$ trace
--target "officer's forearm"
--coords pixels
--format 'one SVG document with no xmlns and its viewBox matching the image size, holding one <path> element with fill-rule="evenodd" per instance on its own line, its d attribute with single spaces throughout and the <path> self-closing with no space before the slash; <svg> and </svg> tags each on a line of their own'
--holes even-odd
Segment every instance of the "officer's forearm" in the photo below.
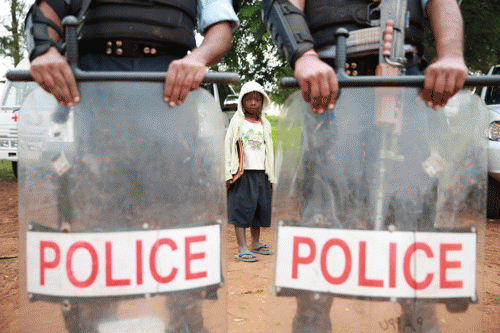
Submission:
<svg viewBox="0 0 500 333">
<path fill-rule="evenodd" d="M 58 26 L 63 30 L 63 25 L 62 27 L 61 21 L 54 10 L 52 8 L 46 1 L 42 1 L 39 6 L 40 10 L 46 18 L 47 18 L 53 21 Z M 56 41 L 59 41 L 62 36 L 58 36 L 60 35 L 53 29 L 49 26 L 48 29 L 48 33 L 50 37 Z"/>
<path fill-rule="evenodd" d="M 289 0 L 290 4 L 291 3 L 302 11 L 304 11 L 305 5 L 305 0 Z"/>
<path fill-rule="evenodd" d="M 426 8 L 431 24 L 436 44 L 437 58 L 449 57 L 463 57 L 463 22 L 459 7 L 458 6 L 456 0 L 430 0 Z"/>
<path fill-rule="evenodd" d="M 230 49 L 232 44 L 232 29 L 229 22 L 222 22 L 214 25 L 209 28 L 204 37 L 204 39 L 201 45 L 193 51 L 191 55 L 198 58 L 209 67 L 219 62 Z"/>
</svg>

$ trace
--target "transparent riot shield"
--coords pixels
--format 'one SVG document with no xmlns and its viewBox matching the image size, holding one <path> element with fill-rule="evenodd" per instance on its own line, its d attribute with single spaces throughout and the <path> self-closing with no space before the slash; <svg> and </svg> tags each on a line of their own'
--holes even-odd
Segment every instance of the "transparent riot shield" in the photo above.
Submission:
<svg viewBox="0 0 500 333">
<path fill-rule="evenodd" d="M 294 94 L 284 104 L 278 125 L 276 163 L 278 180 L 273 199 L 273 226 L 276 236 L 276 259 L 269 304 L 268 331 L 278 332 L 476 332 L 481 330 L 481 313 L 475 307 L 483 290 L 480 266 L 483 262 L 487 168 L 487 142 L 485 134 L 488 112 L 477 96 L 462 92 L 452 99 L 445 108 L 436 111 L 416 102 L 417 89 L 395 88 L 371 88 L 355 89 L 343 88 L 334 110 L 329 110 L 322 114 L 312 113 L 299 92 Z"/>
<path fill-rule="evenodd" d="M 223 150 L 224 127 L 220 108 L 211 95 L 202 88 L 190 93 L 183 105 L 171 108 L 162 100 L 163 82 L 106 82 L 82 82 L 78 85 L 83 100 L 71 108 L 59 106 L 53 97 L 38 88 L 27 97 L 21 109 L 22 118 L 19 122 L 21 160 L 19 170 L 20 274 L 20 332 L 226 332 L 226 291 L 224 285 L 225 229 L 226 215 Z"/>
</svg>

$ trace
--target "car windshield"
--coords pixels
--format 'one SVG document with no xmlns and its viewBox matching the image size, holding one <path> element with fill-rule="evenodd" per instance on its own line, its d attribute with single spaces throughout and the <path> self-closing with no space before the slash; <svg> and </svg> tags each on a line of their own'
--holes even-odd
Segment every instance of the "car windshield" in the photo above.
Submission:
<svg viewBox="0 0 500 333">
<path fill-rule="evenodd" d="M 24 99 L 37 85 L 35 82 L 8 82 L 6 88 L 7 89 L 3 97 L 2 104 L 1 102 L 2 109 L 9 109 L 16 108 L 20 106 Z"/>
</svg>

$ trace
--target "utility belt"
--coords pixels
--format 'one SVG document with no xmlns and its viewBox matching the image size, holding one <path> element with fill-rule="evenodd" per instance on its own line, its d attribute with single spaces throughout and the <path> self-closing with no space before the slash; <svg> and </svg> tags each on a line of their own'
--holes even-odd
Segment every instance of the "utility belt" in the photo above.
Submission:
<svg viewBox="0 0 500 333">
<path fill-rule="evenodd" d="M 93 39 L 91 40 L 83 40 L 79 42 L 79 51 L 81 55 L 85 54 L 94 53 L 117 57 L 132 58 L 147 58 L 166 55 L 182 57 L 186 55 L 189 49 L 176 45 L 168 45 L 152 42 L 131 40 L 129 39 Z"/>
</svg>

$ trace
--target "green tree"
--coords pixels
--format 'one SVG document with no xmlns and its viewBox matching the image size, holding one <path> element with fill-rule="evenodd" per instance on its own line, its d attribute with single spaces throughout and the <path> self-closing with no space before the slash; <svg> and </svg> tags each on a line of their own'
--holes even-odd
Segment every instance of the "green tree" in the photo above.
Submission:
<svg viewBox="0 0 500 333">
<path fill-rule="evenodd" d="M 284 102 L 288 96 L 292 93 L 292 90 L 279 88 L 279 79 L 285 76 L 293 76 L 293 71 L 283 58 L 279 55 L 273 42 L 262 21 L 261 8 L 262 4 L 262 0 L 243 0 L 241 9 L 238 15 L 240 20 L 240 26 L 233 35 L 233 46 L 231 50 L 225 57 L 215 68 L 220 71 L 231 71 L 239 73 L 241 78 L 240 83 L 236 86 L 237 90 L 244 83 L 253 80 L 258 82 L 265 87 L 273 101 L 280 104 Z"/>
<path fill-rule="evenodd" d="M 10 7 L 10 15 L 9 19 L 3 22 L 3 27 L 7 30 L 8 34 L 4 36 L 0 36 L 0 55 L 11 57 L 16 65 L 23 59 L 23 54 L 25 47 L 23 36 L 24 32 L 24 24 L 22 24 L 25 16 L 25 10 L 26 6 L 23 0 L 7 0 Z"/>
<path fill-rule="evenodd" d="M 461 9 L 464 20 L 465 30 L 465 43 L 464 47 L 466 64 L 472 72 L 478 71 L 487 72 L 491 66 L 500 63 L 500 0 L 464 0 L 461 5 Z"/>
</svg>

